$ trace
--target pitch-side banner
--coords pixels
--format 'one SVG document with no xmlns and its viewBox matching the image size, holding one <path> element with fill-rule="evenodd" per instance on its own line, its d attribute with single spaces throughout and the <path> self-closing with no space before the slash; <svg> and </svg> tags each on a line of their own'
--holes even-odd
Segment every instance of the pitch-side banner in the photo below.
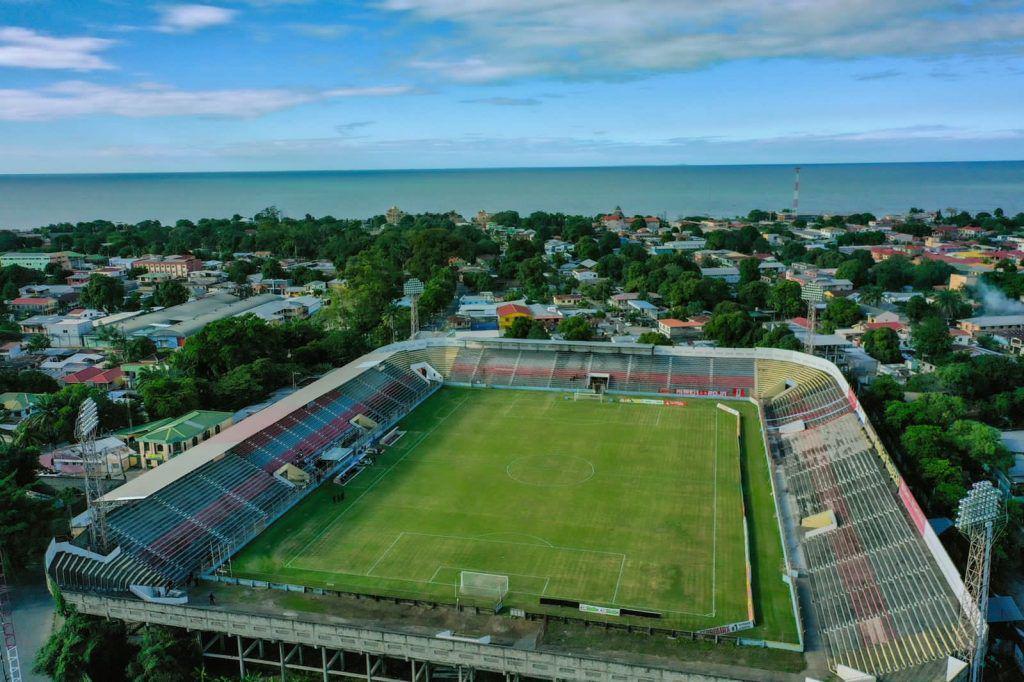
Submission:
<svg viewBox="0 0 1024 682">
<path fill-rule="evenodd" d="M 620 609 L 586 604 L 581 603 L 579 606 L 579 611 L 587 613 L 591 613 L 614 616 L 620 616 Z"/>
</svg>

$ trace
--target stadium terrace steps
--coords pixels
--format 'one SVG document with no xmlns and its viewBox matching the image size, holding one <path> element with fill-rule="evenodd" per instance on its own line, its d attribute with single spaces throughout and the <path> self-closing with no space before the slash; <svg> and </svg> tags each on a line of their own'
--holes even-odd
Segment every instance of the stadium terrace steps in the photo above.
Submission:
<svg viewBox="0 0 1024 682">
<path fill-rule="evenodd" d="M 960 648 L 967 637 L 959 618 L 958 605 L 893 494 L 890 483 L 855 415 L 848 413 L 809 430 L 779 436 L 777 440 L 789 488 L 803 517 L 829 508 L 835 512 L 839 526 L 834 530 L 802 541 L 816 614 L 831 661 L 874 673 L 892 672 L 934 660 Z"/>
<path fill-rule="evenodd" d="M 70 585 L 82 590 L 119 593 L 129 591 L 131 585 L 162 585 L 166 578 L 138 560 L 136 556 L 123 551 L 110 561 L 102 561 L 86 556 L 65 552 L 56 553 L 49 570 L 58 585 Z"/>
</svg>

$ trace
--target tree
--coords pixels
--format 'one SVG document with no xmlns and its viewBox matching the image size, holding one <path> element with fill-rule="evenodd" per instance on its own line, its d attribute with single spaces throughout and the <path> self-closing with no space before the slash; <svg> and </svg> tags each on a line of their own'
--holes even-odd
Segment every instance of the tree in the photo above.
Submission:
<svg viewBox="0 0 1024 682">
<path fill-rule="evenodd" d="M 673 342 L 670 338 L 659 332 L 652 331 L 648 331 L 640 334 L 636 342 L 643 344 L 662 345 L 670 346 L 675 344 Z"/>
<path fill-rule="evenodd" d="M 964 299 L 960 291 L 949 289 L 945 289 L 937 294 L 935 298 L 935 306 L 939 312 L 946 320 L 950 320 L 964 317 L 969 315 L 971 310 L 970 306 Z"/>
<path fill-rule="evenodd" d="M 836 271 L 836 277 L 849 280 L 853 283 L 854 287 L 860 287 L 867 281 L 868 269 L 859 259 L 849 259 L 840 264 Z"/>
<path fill-rule="evenodd" d="M 704 327 L 704 336 L 713 340 L 721 347 L 750 347 L 754 345 L 760 326 L 746 311 L 740 308 L 736 304 L 724 303 L 718 306 Z"/>
<path fill-rule="evenodd" d="M 590 340 L 593 336 L 593 330 L 588 320 L 583 316 L 575 316 L 564 319 L 558 324 L 558 332 L 565 340 L 576 341 L 583 341 Z"/>
<path fill-rule="evenodd" d="M 915 350 L 922 358 L 934 362 L 942 359 L 949 355 L 953 344 L 947 325 L 941 317 L 928 317 L 912 327 L 912 344 Z"/>
<path fill-rule="evenodd" d="M 170 372 L 147 372 L 140 377 L 138 390 L 148 415 L 153 420 L 179 416 L 201 406 L 199 386 L 194 379 Z"/>
<path fill-rule="evenodd" d="M 57 512 L 50 502 L 40 500 L 30 495 L 30 483 L 20 484 L 16 479 L 23 475 L 21 471 L 9 471 L 0 476 L 0 546 L 4 551 L 9 568 L 19 568 L 35 564 L 38 560 L 53 534 L 51 524 Z"/>
<path fill-rule="evenodd" d="M 48 336 L 41 334 L 34 334 L 30 336 L 26 345 L 27 350 L 31 352 L 37 352 L 50 347 L 51 343 Z"/>
<path fill-rule="evenodd" d="M 93 274 L 81 292 L 79 301 L 86 307 L 112 312 L 120 310 L 124 302 L 125 296 L 125 288 L 120 279 L 113 277 L 97 274 Z"/>
<path fill-rule="evenodd" d="M 69 606 L 64 606 L 63 623 L 59 629 L 54 631 L 37 654 L 34 669 L 37 673 L 44 674 L 56 682 L 87 682 L 102 680 L 125 680 L 127 668 L 135 652 L 135 648 L 128 643 L 125 625 L 120 621 L 81 614 Z"/>
<path fill-rule="evenodd" d="M 839 297 L 833 297 L 828 303 L 822 316 L 823 321 L 831 322 L 835 327 L 849 327 L 864 317 L 858 304 L 851 299 Z"/>
<path fill-rule="evenodd" d="M 979 471 L 986 471 L 994 469 L 1005 469 L 1011 464 L 1012 460 L 1011 454 L 1002 443 L 1000 430 L 977 421 L 963 419 L 955 421 L 949 429 L 948 434 L 950 440 L 957 449 L 974 464 Z"/>
<path fill-rule="evenodd" d="M 197 670 L 201 665 L 201 657 L 194 637 L 184 630 L 154 625 L 143 626 L 140 634 L 138 655 L 128 666 L 128 679 L 134 682 L 182 682 L 186 680 L 197 679 Z"/>
<path fill-rule="evenodd" d="M 915 295 L 909 299 L 906 305 L 905 310 L 909 320 L 915 323 L 920 321 L 929 316 L 935 315 L 935 309 L 929 304 L 925 298 L 919 295 Z"/>
<path fill-rule="evenodd" d="M 528 317 L 516 317 L 506 330 L 504 336 L 511 338 L 518 338 L 523 339 L 528 337 L 534 325 L 534 320 Z"/>
<path fill-rule="evenodd" d="M 771 289 L 769 285 L 765 282 L 759 280 L 740 285 L 737 295 L 737 299 L 740 304 L 752 309 L 761 308 L 767 305 Z"/>
<path fill-rule="evenodd" d="M 188 301 L 191 295 L 187 287 L 179 281 L 175 280 L 170 280 L 157 283 L 152 296 L 151 301 L 154 306 L 164 307 L 168 307 L 182 304 Z"/>
<path fill-rule="evenodd" d="M 928 459 L 944 457 L 948 451 L 949 445 L 945 437 L 943 429 L 937 426 L 929 425 L 912 425 L 907 427 L 900 437 L 900 442 L 905 452 L 917 461 Z"/>
<path fill-rule="evenodd" d="M 787 326 L 777 325 L 768 330 L 763 332 L 754 345 L 757 347 L 764 347 L 798 351 L 804 347 L 792 331 Z"/>
<path fill-rule="evenodd" d="M 740 261 L 739 265 L 740 281 L 741 285 L 760 280 L 760 260 L 756 258 L 747 258 Z"/>
<path fill-rule="evenodd" d="M 903 358 L 900 349 L 900 342 L 898 334 L 893 329 L 882 327 L 867 332 L 862 339 L 864 350 L 872 357 L 884 364 L 888 364 L 901 362 Z"/>
<path fill-rule="evenodd" d="M 792 317 L 800 314 L 806 305 L 801 298 L 801 288 L 799 283 L 789 280 L 782 280 L 772 285 L 768 298 L 768 305 L 784 317 Z"/>
<path fill-rule="evenodd" d="M 880 287 L 876 285 L 871 285 L 860 288 L 859 301 L 865 305 L 870 306 L 877 306 L 883 301 L 884 290 Z"/>
</svg>

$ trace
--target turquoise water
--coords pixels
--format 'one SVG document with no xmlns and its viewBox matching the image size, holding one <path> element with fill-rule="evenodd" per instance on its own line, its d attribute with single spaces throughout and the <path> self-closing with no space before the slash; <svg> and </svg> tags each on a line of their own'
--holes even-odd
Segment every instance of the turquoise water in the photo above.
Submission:
<svg viewBox="0 0 1024 682">
<path fill-rule="evenodd" d="M 755 166 L 691 166 L 380 171 L 62 175 L 0 175 L 0 228 L 24 229 L 56 222 L 98 219 L 135 222 L 146 218 L 170 222 L 182 218 L 249 216 L 272 204 L 290 216 L 331 214 L 337 217 L 364 217 L 380 214 L 394 204 L 409 212 L 457 210 L 468 218 L 480 210 L 558 211 L 594 215 L 619 205 L 628 213 L 731 216 L 745 214 L 753 208 L 779 209 L 791 206 L 793 173 L 791 166 L 759 165 Z M 1012 214 L 1024 210 L 1024 162 L 966 162 L 958 163 L 836 164 L 804 166 L 801 175 L 801 212 L 904 212 L 912 206 L 932 210 L 952 207 L 973 212 L 1000 207 Z"/>
</svg>

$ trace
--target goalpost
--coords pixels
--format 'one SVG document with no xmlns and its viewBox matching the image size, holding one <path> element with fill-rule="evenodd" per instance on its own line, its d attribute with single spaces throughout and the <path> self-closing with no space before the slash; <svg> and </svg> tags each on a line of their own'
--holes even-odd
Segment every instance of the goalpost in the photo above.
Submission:
<svg viewBox="0 0 1024 682">
<path fill-rule="evenodd" d="M 573 391 L 573 401 L 586 400 L 594 400 L 604 403 L 604 394 L 590 391 Z"/>
<path fill-rule="evenodd" d="M 508 592 L 509 584 L 509 579 L 507 575 L 483 573 L 470 571 L 460 571 L 458 593 L 460 600 L 467 598 L 484 602 L 493 606 L 495 613 L 499 611 Z"/>
</svg>

